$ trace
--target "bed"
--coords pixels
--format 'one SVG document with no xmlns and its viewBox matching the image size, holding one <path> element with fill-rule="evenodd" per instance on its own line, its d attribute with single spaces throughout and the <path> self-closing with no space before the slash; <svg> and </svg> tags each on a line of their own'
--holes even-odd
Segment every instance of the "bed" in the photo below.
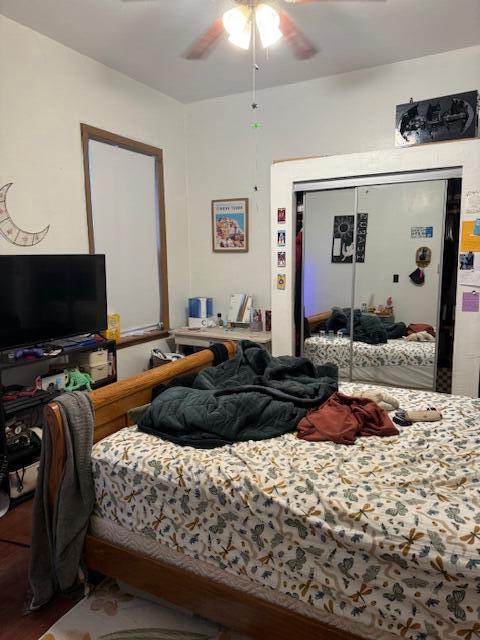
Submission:
<svg viewBox="0 0 480 640">
<path fill-rule="evenodd" d="M 351 348 L 350 337 L 335 337 L 331 338 L 315 335 L 306 339 L 304 345 L 304 355 L 318 365 L 331 362 L 339 366 L 339 375 L 341 379 L 350 379 L 350 353 L 352 348 L 352 380 L 399 387 L 406 386 L 410 388 L 430 390 L 434 387 L 435 355 L 435 342 L 425 342 L 407 341 L 402 339 L 388 340 L 386 344 L 372 345 L 361 342 L 353 342 Z"/>
<path fill-rule="evenodd" d="M 391 439 L 364 438 L 353 447 L 300 441 L 292 434 L 264 442 L 248 442 L 209 451 L 178 447 L 127 426 L 126 411 L 149 400 L 152 386 L 211 364 L 212 353 L 206 351 L 91 393 L 96 412 L 95 444 L 92 456 L 97 501 L 85 547 L 86 564 L 92 570 L 109 575 L 256 638 L 347 640 L 363 637 L 384 640 L 395 638 L 474 638 L 480 631 L 477 614 L 480 573 L 479 449 L 480 403 L 476 400 L 408 390 L 393 390 L 405 408 L 435 404 L 445 416 L 437 425 L 417 424 Z M 50 405 L 47 419 L 56 446 L 50 481 L 50 500 L 53 504 L 64 458 L 62 425 L 57 405 Z M 366 386 L 348 383 L 341 390 L 354 393 Z"/>
</svg>

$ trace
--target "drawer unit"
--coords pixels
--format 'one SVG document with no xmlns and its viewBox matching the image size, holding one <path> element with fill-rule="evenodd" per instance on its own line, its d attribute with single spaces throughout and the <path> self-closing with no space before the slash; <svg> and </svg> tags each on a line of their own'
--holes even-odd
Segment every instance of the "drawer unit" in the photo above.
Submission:
<svg viewBox="0 0 480 640">
<path fill-rule="evenodd" d="M 109 377 L 109 362 L 104 363 L 95 365 L 81 365 L 81 370 L 89 374 L 94 382 L 98 382 L 103 380 Z"/>
<path fill-rule="evenodd" d="M 108 349 L 98 349 L 98 350 L 82 353 L 79 354 L 79 363 L 82 367 L 86 366 L 90 366 L 92 367 L 96 366 L 103 365 L 108 362 Z"/>
</svg>

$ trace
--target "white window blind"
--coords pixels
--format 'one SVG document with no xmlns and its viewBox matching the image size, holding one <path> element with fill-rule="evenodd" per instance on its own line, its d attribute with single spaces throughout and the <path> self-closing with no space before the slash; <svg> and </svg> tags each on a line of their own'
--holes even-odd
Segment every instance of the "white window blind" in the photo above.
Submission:
<svg viewBox="0 0 480 640">
<path fill-rule="evenodd" d="M 119 314 L 122 334 L 145 328 L 156 327 L 161 317 L 161 309 L 159 275 L 159 221 L 156 190 L 155 161 L 153 157 L 94 140 L 89 140 L 89 160 L 95 253 L 106 255 L 107 292 L 108 312 Z"/>
</svg>

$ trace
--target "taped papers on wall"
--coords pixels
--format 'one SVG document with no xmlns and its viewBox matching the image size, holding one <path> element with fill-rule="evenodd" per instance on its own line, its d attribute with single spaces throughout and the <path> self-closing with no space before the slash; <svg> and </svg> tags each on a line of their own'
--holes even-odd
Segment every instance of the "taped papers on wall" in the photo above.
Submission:
<svg viewBox="0 0 480 640">
<path fill-rule="evenodd" d="M 465 214 L 470 215 L 476 215 L 480 214 L 480 190 L 473 190 L 466 193 L 466 207 Z"/>
<path fill-rule="evenodd" d="M 476 287 L 480 287 L 480 271 L 471 269 L 472 270 L 461 270 L 459 274 L 458 284 L 464 286 Z"/>
<path fill-rule="evenodd" d="M 463 252 L 480 252 L 480 235 L 476 235 L 474 231 L 476 224 L 475 219 L 470 221 L 465 221 L 462 223 L 461 244 L 460 250 Z"/>
<path fill-rule="evenodd" d="M 480 295 L 475 292 L 464 292 L 462 298 L 462 312 L 479 312 L 480 304 Z"/>
</svg>

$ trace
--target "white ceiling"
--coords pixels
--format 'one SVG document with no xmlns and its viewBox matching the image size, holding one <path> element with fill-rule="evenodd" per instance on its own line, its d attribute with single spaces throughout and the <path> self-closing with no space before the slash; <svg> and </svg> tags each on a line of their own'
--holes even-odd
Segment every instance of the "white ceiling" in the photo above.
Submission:
<svg viewBox="0 0 480 640">
<path fill-rule="evenodd" d="M 232 0 L 147 0 L 125 3 L 118 0 L 0 0 L 0 13 L 52 38 L 121 72 L 184 102 L 188 102 L 249 90 L 251 83 L 251 54 L 234 47 L 224 39 L 206 61 L 187 61 L 179 55 L 212 21 L 233 4 Z M 259 55 L 261 70 L 256 76 L 259 88 L 275 86 L 480 44 L 480 0 L 387 0 L 383 2 L 352 0 L 330 0 L 302 5 L 288 4 L 282 0 L 275 0 L 286 8 L 321 51 L 314 59 L 300 62 L 294 59 L 288 46 L 282 40 L 270 50 L 268 60 L 262 50 Z"/>
</svg>

